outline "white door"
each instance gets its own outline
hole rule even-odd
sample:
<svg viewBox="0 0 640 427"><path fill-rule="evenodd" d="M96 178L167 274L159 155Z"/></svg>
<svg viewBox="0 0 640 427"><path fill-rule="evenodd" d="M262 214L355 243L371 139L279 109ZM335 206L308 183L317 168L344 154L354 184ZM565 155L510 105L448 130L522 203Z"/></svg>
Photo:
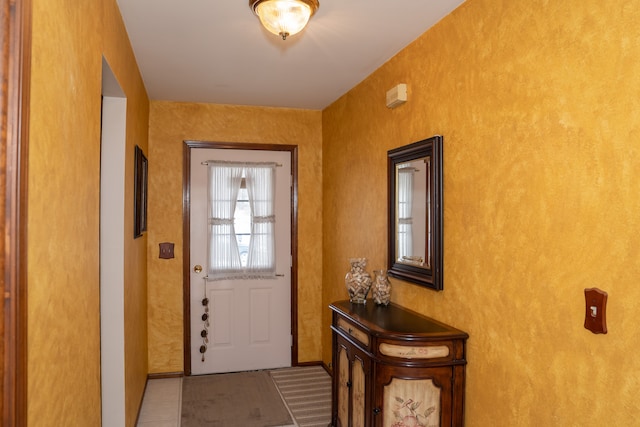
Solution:
<svg viewBox="0 0 640 427"><path fill-rule="evenodd" d="M194 375L201 374L277 368L291 366L291 155L288 151L272 151L193 148L191 152L190 203L190 235L191 370ZM275 234L276 238L276 260L277 274L275 279L233 280L207 281L207 193L207 166L202 163L211 160L254 162L275 162L279 164L276 170ZM240 241L241 260L245 249ZM202 305L206 297L208 305Z"/></svg>

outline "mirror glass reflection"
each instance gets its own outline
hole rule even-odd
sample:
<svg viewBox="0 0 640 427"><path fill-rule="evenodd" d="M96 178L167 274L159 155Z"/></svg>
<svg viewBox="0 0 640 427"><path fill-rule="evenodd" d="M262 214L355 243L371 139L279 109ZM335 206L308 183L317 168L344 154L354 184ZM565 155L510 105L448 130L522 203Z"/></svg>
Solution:
<svg viewBox="0 0 640 427"><path fill-rule="evenodd" d="M430 157L424 157L409 162L401 163L396 166L396 219L396 246L397 262L404 264L427 268L431 266L430 239L430 233L428 217L429 213L430 189L429 179L430 175Z"/></svg>

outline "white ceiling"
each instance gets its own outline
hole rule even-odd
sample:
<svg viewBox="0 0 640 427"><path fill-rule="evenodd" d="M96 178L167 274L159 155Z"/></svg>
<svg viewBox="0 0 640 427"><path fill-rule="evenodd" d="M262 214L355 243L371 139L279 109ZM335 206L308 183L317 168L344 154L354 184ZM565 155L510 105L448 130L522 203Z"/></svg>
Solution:
<svg viewBox="0 0 640 427"><path fill-rule="evenodd" d="M248 0L117 0L150 99L159 100L316 109L323 109L356 85L463 2L465 0L320 0L320 7L304 31L284 41L264 30L250 8Z"/></svg>

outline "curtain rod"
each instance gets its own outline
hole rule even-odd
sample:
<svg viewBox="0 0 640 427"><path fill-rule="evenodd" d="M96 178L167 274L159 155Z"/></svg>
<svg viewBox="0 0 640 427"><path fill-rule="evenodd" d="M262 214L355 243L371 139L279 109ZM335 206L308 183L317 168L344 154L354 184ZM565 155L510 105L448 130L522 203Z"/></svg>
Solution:
<svg viewBox="0 0 640 427"><path fill-rule="evenodd" d="M204 161L200 163L203 165L210 165L208 164L213 163L226 164L224 163L232 164L253 165L268 165L275 164L276 167L282 167L283 165L278 163L270 162L243 162L229 161L211 160L207 160L209 161Z"/></svg>

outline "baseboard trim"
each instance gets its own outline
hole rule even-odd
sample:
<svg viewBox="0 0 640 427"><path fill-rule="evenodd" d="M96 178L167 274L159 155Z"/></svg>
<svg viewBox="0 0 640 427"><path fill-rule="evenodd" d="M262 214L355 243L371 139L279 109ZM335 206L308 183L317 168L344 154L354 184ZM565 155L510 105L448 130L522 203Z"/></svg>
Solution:
<svg viewBox="0 0 640 427"><path fill-rule="evenodd" d="M299 363L294 366L301 366L299 367L308 366L322 366L327 373L331 376L332 376L332 370L322 361L313 361L311 362L305 362Z"/></svg>
<svg viewBox="0 0 640 427"><path fill-rule="evenodd" d="M168 373L150 373L146 376L148 380L155 379L176 378L179 378L184 377L184 372L170 372Z"/></svg>
<svg viewBox="0 0 640 427"><path fill-rule="evenodd" d="M178 372L156 373L150 373L146 376L148 380L155 379L180 378L185 376L184 372ZM305 366L321 366L332 376L332 371L324 362L320 361L312 361L310 362L304 362L298 363L294 366L304 367Z"/></svg>

